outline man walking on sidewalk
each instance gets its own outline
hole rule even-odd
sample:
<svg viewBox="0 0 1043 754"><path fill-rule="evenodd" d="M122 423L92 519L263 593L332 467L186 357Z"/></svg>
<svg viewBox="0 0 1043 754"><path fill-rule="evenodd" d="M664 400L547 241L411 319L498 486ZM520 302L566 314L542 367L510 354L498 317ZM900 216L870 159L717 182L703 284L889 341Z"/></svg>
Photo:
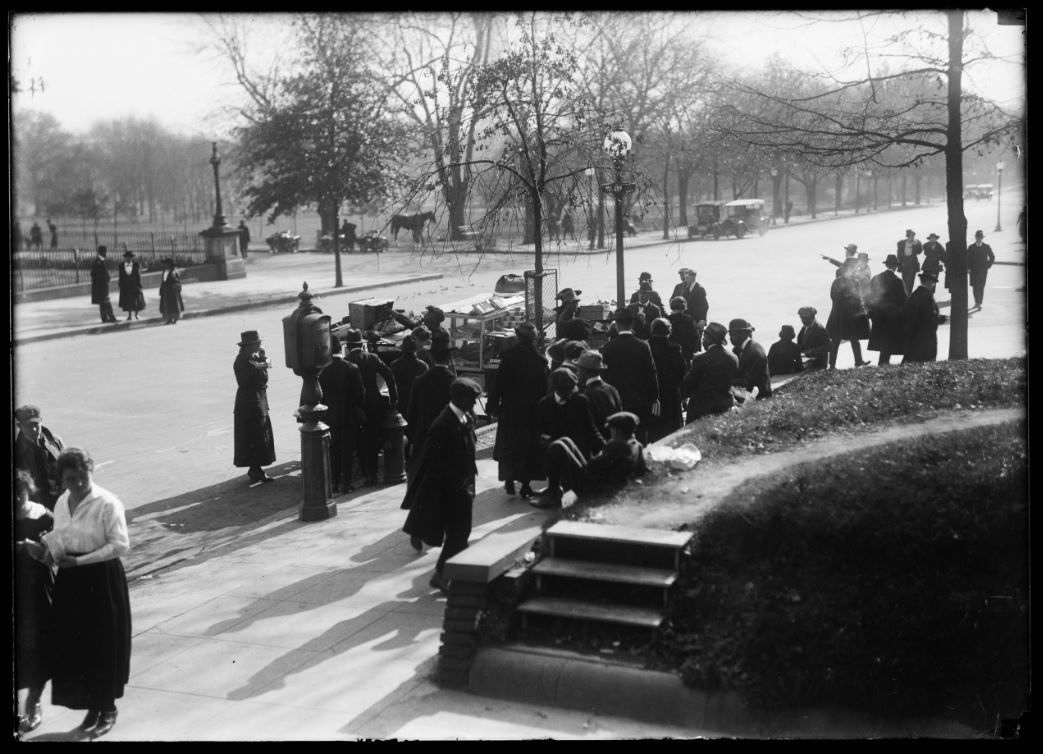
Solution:
<svg viewBox="0 0 1043 754"><path fill-rule="evenodd" d="M112 307L109 290L110 276L106 265L107 247L100 244L97 249L97 254L91 268L91 300L92 304L98 304L102 323L116 323L116 319Z"/></svg>
<svg viewBox="0 0 1043 754"><path fill-rule="evenodd" d="M982 307L984 292L988 271L994 263L995 257L990 245L983 242L984 235L982 230L976 230L975 235L975 243L969 247L967 259L969 278L974 300L973 310L980 310Z"/></svg>

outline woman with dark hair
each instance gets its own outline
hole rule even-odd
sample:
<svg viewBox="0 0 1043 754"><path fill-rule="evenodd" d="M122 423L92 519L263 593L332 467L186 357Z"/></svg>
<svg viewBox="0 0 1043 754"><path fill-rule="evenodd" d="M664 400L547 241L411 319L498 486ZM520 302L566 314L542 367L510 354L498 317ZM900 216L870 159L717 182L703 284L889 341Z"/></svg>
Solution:
<svg viewBox="0 0 1043 754"><path fill-rule="evenodd" d="M165 324L175 324L179 320L181 313L185 309L181 292L182 286L179 273L172 258L168 257L163 260L164 268L159 289L160 296L159 307Z"/></svg>
<svg viewBox="0 0 1043 754"><path fill-rule="evenodd" d="M19 716L19 733L26 733L36 729L42 722L41 698L44 686L50 677L49 656L49 636L54 578L51 568L33 559L29 551L29 541L39 548L41 536L52 529L53 519L51 512L42 504L32 500L38 492L29 471L18 469L15 478L16 497L14 531L16 547L15 564L15 627L16 661L15 672L18 690L27 689L24 705L24 714Z"/></svg>
<svg viewBox="0 0 1043 754"><path fill-rule="evenodd" d="M69 447L61 452L56 466L66 490L55 505L53 531L43 536L43 545L32 543L25 545L31 556L49 566L57 565L52 612L52 704L88 711L79 728L92 739L109 732L118 718L114 700L122 698L129 675L131 643L131 613L125 572L120 557L130 548L124 506L116 496L92 482L93 460L83 448Z"/></svg>

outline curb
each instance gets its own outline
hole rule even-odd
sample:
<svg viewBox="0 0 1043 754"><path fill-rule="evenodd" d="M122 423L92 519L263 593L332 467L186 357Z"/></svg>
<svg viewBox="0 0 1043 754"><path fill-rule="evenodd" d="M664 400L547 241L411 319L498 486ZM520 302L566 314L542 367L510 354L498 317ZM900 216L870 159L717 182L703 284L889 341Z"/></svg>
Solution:
<svg viewBox="0 0 1043 754"><path fill-rule="evenodd" d="M600 715L620 716L643 721L704 730L749 730L750 722L744 701L736 692L711 693L690 688L676 674L603 661L564 651L542 652L535 648L481 648L474 657L467 688L469 693L517 701L576 709Z"/></svg>
<svg viewBox="0 0 1043 754"><path fill-rule="evenodd" d="M148 326L160 325L164 322L161 317L154 317L143 320L123 321L106 324L102 323L78 328L44 333L15 338L11 344L15 346L73 336L95 334L142 328ZM256 300L217 308L183 312L180 319L191 319L283 304L297 303L299 299L297 293L276 296L263 300ZM440 273L431 273L407 278L379 283L311 291L314 298L327 297L393 286L440 279L444 276Z"/></svg>

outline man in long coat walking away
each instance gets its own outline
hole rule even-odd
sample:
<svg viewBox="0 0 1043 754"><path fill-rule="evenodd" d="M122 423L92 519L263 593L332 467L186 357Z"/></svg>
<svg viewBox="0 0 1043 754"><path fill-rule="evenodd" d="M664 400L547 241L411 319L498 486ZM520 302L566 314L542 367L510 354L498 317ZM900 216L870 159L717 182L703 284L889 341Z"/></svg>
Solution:
<svg viewBox="0 0 1043 754"><path fill-rule="evenodd" d="M107 247L100 244L97 248L97 254L92 263L91 272L91 304L98 304L102 323L112 323L117 322L112 306L110 296L110 274L107 268Z"/></svg>
<svg viewBox="0 0 1043 754"><path fill-rule="evenodd" d="M498 462L499 480L504 482L506 492L511 495L515 494L514 480L521 482L520 493L524 499L535 496L530 484L533 479L542 478L542 452L539 441L539 429L536 410L540 399L544 396L549 372L546 360L535 348L537 332L533 323L523 322L515 328L517 343L502 352L496 377L488 394L487 411L498 419L493 457Z"/></svg>
<svg viewBox="0 0 1043 754"><path fill-rule="evenodd" d="M403 530L413 539L419 539L432 547L441 546L442 550L428 585L448 594L449 583L444 576L444 567L447 560L467 548L472 526L472 513L477 470L475 459L475 420L472 411L482 388L469 378L456 378L450 387L450 402L441 411L428 429L426 440L421 448L417 474L409 480L402 507L410 509Z"/></svg>
<svg viewBox="0 0 1043 754"><path fill-rule="evenodd" d="M920 273L921 284L907 300L904 311L905 328L904 363L928 361L934 361L937 356L937 326L947 321L945 315L940 315L933 293L938 279L929 272Z"/></svg>
<svg viewBox="0 0 1043 754"><path fill-rule="evenodd" d="M349 349L347 359L360 368L365 392L365 404L366 422L359 444L358 451L365 484L376 484L378 473L378 458L383 436L381 424L385 412L389 409L396 409L398 401L397 385L390 369L378 355L364 351L362 332L350 327L345 336L345 343ZM388 391L388 399L383 397L377 383L378 375L384 382Z"/></svg>
<svg viewBox="0 0 1043 754"><path fill-rule="evenodd" d="M274 463L276 457L266 389L268 381L269 364L261 346L262 340L256 331L246 331L241 334L238 354L233 365L238 387L236 395L234 411L234 465L238 467L248 467L248 478L253 482L273 482L273 478L267 475L261 467Z"/></svg>
<svg viewBox="0 0 1043 754"><path fill-rule="evenodd" d="M354 491L352 480L353 465L361 426L365 421L365 390L360 370L355 364L344 359L340 338L333 334L331 341L332 360L319 374L319 380L322 391L322 402L328 407L324 420L330 430L329 453L331 485L334 493Z"/></svg>
<svg viewBox="0 0 1043 754"><path fill-rule="evenodd" d="M626 306L616 312L614 319L619 334L601 349L607 369L605 380L618 390L622 403L622 410L631 412L638 416L637 439L645 446L648 442L648 430L653 414L659 412L659 387L655 365L649 345L633 333L634 315Z"/></svg>
<svg viewBox="0 0 1043 754"><path fill-rule="evenodd" d="M899 264L897 255L891 254L886 257L884 264L886 269L872 278L870 285L870 294L867 305L871 320L871 328L868 346L868 350L879 351L879 365L889 364L891 355L902 355L904 348L904 325L903 312L907 297L903 281L896 274Z"/></svg>
<svg viewBox="0 0 1043 754"><path fill-rule="evenodd" d="M967 248L967 265L970 285L972 289L974 304L973 310L980 310L982 307L984 292L988 271L994 263L995 257L990 245L983 242L984 235L982 230L976 230L975 235L975 243Z"/></svg>

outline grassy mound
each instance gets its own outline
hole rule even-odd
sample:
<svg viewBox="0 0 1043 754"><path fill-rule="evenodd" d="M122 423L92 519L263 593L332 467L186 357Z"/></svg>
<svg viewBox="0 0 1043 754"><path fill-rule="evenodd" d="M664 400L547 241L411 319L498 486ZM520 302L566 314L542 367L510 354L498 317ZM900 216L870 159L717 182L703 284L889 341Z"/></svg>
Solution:
<svg viewBox="0 0 1043 754"><path fill-rule="evenodd" d="M733 456L778 451L802 442L840 433L853 432L874 424L920 422L944 410L1005 408L1025 405L1027 389L1025 358L936 362L810 373L785 385L776 395L745 410L701 419L672 441L673 446L692 441L700 450L704 458Z"/></svg>
<svg viewBox="0 0 1043 754"><path fill-rule="evenodd" d="M1024 711L1028 679L1028 519L1026 426L1021 421L985 429L934 435L796 467L783 478L745 485L700 523L667 626L651 649L656 666L679 669L687 682L704 689L734 689L743 693L761 720L779 712L830 703L894 718L939 714L987 730L1001 717ZM1020 383L1015 374L990 387L975 382L976 364L952 364L952 378L932 365L914 374L904 400L907 406L919 399L935 408L946 400L935 389L928 398L918 391L943 381L985 402ZM888 385L888 369L855 371L856 378ZM871 412L892 411L883 405L894 393L870 397ZM772 419L801 415L784 406ZM834 377L823 375L812 378L822 387ZM812 420L818 411L812 405L804 416Z"/></svg>

